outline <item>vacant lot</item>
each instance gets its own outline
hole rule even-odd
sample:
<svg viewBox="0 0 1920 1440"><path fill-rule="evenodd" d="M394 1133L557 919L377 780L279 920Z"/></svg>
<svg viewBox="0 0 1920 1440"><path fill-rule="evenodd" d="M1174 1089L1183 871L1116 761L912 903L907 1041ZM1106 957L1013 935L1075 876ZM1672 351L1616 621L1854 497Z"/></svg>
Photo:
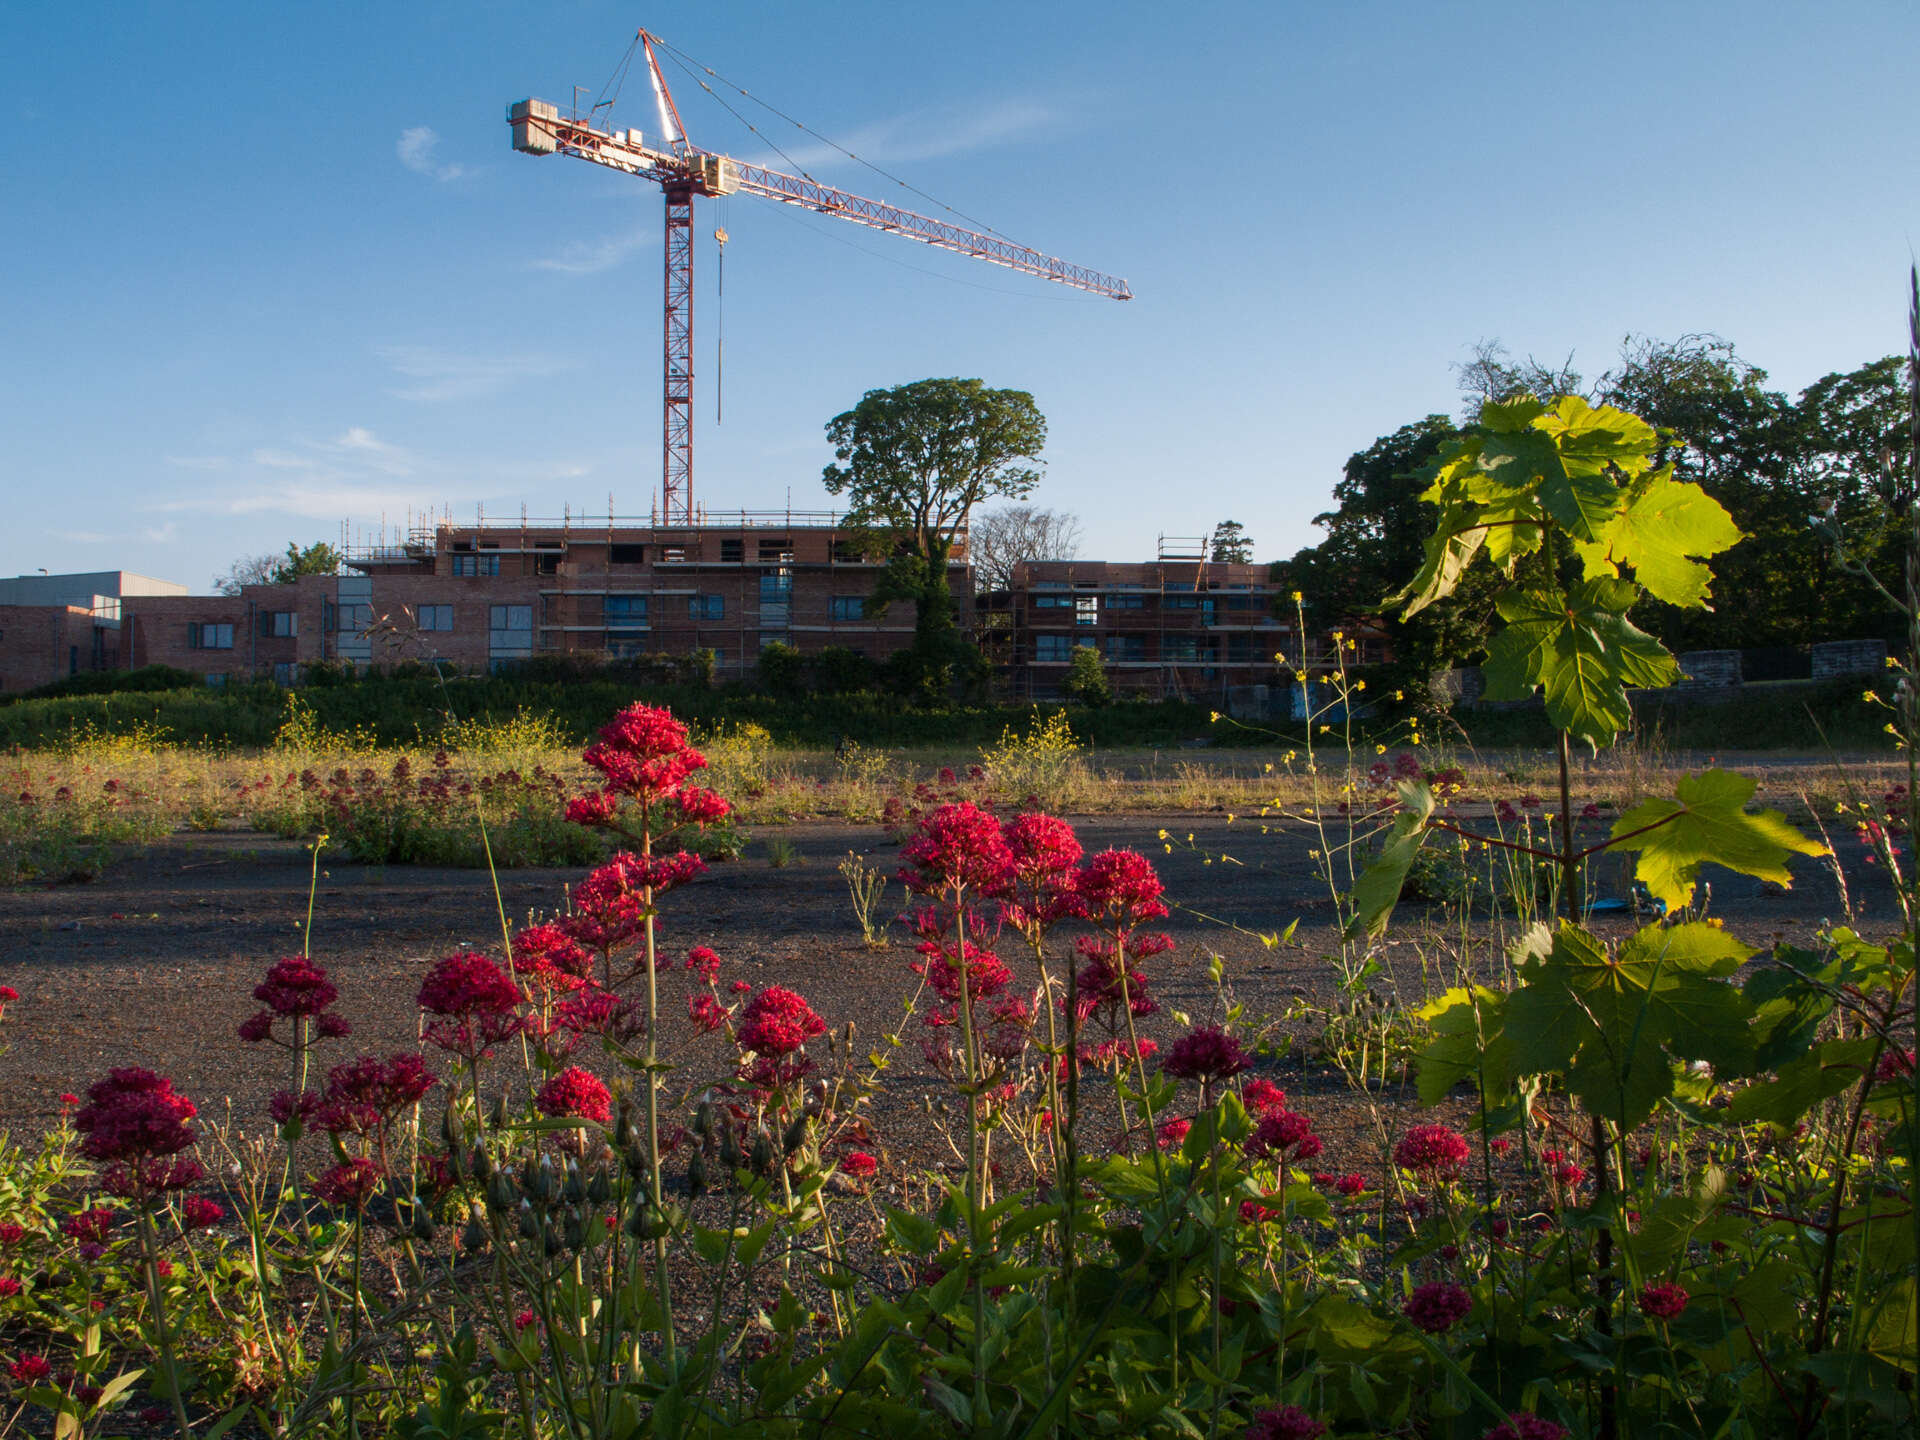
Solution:
<svg viewBox="0 0 1920 1440"><path fill-rule="evenodd" d="M180 837L115 862L96 883L0 893L0 979L22 995L9 1010L0 1060L0 1130L33 1131L57 1117L62 1092L78 1092L114 1065L141 1064L166 1073L216 1121L228 1104L244 1128L264 1130L267 1097L286 1083L281 1052L238 1042L234 1028L256 1008L250 991L271 959L298 951L308 901L309 855L299 843L233 831ZM1323 1023L1314 1009L1337 1001L1332 903L1312 872L1309 834L1214 817L1136 815L1087 819L1078 826L1088 849L1130 845L1152 856L1167 882L1177 949L1147 967L1163 1009L1147 1029L1164 1037L1174 1008L1201 1022L1219 1011L1207 957L1219 953L1251 1034L1271 1021L1273 1073L1332 1112L1346 1109L1340 1079L1310 1057ZM836 865L852 850L891 873L895 850L875 826L807 823L761 830L745 857L666 897L661 939L669 954L711 944L727 962L721 979L784 984L804 993L831 1025L854 1021L862 1051L899 1026L914 955L897 925L888 949L865 948ZM331 1057L414 1046L414 994L425 967L454 948L499 949L500 927L491 884L485 872L332 864L323 856L313 918L313 954L336 978L355 1036L330 1048ZM1714 877L1711 911L1752 945L1802 939L1846 911L1829 864L1796 860L1794 890L1780 893L1723 871ZM1461 932L1440 907L1408 902L1398 914L1375 991L1414 1004L1451 982ZM931 1128L915 1117L923 1095L941 1091L920 1053L913 1022L880 1110L884 1143L898 1159L935 1158ZM517 923L556 909L578 872L540 870L502 874L504 910ZM1884 881L1849 835L1835 837L1863 929L1886 929L1893 919ZM714 1041L688 1041L678 978L666 986L666 1041L689 1081L718 1073ZM776 869L766 859L768 838L791 845L794 861ZM1299 918L1292 944L1273 949L1259 939ZM1637 922L1618 914L1595 922L1615 934ZM905 905L896 883L882 901L888 915ZM1495 925L1481 917L1471 931L1492 939ZM1177 844L1168 855L1157 837L1165 827Z"/></svg>

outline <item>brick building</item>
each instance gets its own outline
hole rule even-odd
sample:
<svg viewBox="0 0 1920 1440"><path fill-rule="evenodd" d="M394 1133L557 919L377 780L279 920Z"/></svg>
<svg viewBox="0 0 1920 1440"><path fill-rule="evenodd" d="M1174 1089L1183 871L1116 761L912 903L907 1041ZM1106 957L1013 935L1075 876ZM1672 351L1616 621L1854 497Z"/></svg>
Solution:
<svg viewBox="0 0 1920 1440"><path fill-rule="evenodd" d="M57 575L39 574L0 579L0 692L19 692L81 674L121 668L123 603L130 598L186 594L186 586L121 570Z"/></svg>
<svg viewBox="0 0 1920 1440"><path fill-rule="evenodd" d="M614 658L713 650L718 679L750 675L762 647L777 640L809 654L837 644L879 661L911 643L912 608L899 604L877 620L860 613L883 562L860 554L851 537L829 514L742 512L730 521L706 515L698 526L522 521L440 525L417 531L403 544L348 552L350 573L247 588L238 596L173 596L141 601L129 610L128 664L171 664L224 684L225 677L297 681L300 666L320 660L375 664L434 659L471 671L556 652ZM948 576L957 599L966 596L971 582L961 543Z"/></svg>

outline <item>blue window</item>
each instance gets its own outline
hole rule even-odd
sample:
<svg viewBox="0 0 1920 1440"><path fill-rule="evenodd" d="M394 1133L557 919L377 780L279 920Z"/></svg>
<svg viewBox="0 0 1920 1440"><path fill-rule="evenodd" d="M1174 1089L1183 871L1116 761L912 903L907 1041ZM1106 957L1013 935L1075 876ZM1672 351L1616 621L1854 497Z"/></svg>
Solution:
<svg viewBox="0 0 1920 1440"><path fill-rule="evenodd" d="M609 630L644 628L648 622L648 597L632 595L606 596L603 607L604 622Z"/></svg>
<svg viewBox="0 0 1920 1440"><path fill-rule="evenodd" d="M452 556L453 564L453 575L458 576L497 576L500 572L500 557L496 554L456 554Z"/></svg>
<svg viewBox="0 0 1920 1440"><path fill-rule="evenodd" d="M857 622L866 619L864 608L865 596L833 596L831 602L831 618L835 621Z"/></svg>
<svg viewBox="0 0 1920 1440"><path fill-rule="evenodd" d="M1034 660L1040 663L1065 663L1071 661L1074 644L1071 636L1063 634L1043 634L1035 636Z"/></svg>
<svg viewBox="0 0 1920 1440"><path fill-rule="evenodd" d="M694 595L689 598L688 606L689 618L696 621L718 621L724 619L725 611L724 595Z"/></svg>

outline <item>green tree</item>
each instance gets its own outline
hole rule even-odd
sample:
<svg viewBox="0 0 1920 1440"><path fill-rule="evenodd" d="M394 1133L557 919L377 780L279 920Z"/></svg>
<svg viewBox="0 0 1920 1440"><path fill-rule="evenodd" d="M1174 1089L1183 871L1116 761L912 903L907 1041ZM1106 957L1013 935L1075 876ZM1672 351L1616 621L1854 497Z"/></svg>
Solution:
<svg viewBox="0 0 1920 1440"><path fill-rule="evenodd" d="M1112 700L1112 690L1106 671L1104 659L1098 650L1088 645L1075 646L1067 678L1060 685L1061 692L1067 699L1091 706L1105 705Z"/></svg>
<svg viewBox="0 0 1920 1440"><path fill-rule="evenodd" d="M302 549L294 542L290 542L284 558L277 562L269 578L271 584L291 584L302 577L312 575L329 575L337 573L344 563L344 556L334 547L324 542L316 542Z"/></svg>
<svg viewBox="0 0 1920 1440"><path fill-rule="evenodd" d="M1210 541L1210 561L1214 563L1253 563L1253 541L1241 523L1233 520L1225 520L1216 525Z"/></svg>
<svg viewBox="0 0 1920 1440"><path fill-rule="evenodd" d="M1339 508L1315 517L1314 523L1327 531L1325 540L1272 567L1280 618L1291 619L1297 591L1311 627L1324 632L1364 616L1381 618L1394 661L1388 683L1413 690L1481 648L1492 619L1492 581L1483 575L1469 577L1451 594L1411 617L1385 612L1384 599L1421 565L1424 540L1439 512L1421 498L1431 466L1443 450L1463 434L1445 415L1431 415L1381 438L1349 458L1333 494Z"/></svg>
<svg viewBox="0 0 1920 1440"><path fill-rule="evenodd" d="M822 478L829 493L849 498L848 523L886 537L896 549L866 606L875 615L894 602L912 602L916 616L915 642L893 666L897 684L925 701L946 696L958 681L978 683L985 661L960 634L947 569L956 537L974 508L990 498L1023 499L1040 479L1036 463L1046 437L1046 423L1027 391L989 389L978 379L929 379L867 393L855 408L831 419L825 428L838 463L826 466Z"/></svg>

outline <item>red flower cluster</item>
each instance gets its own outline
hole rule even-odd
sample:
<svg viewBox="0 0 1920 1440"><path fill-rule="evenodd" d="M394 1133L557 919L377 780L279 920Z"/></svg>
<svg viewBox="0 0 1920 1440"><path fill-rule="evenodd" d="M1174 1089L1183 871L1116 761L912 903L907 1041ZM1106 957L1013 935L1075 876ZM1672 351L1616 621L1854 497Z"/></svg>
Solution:
<svg viewBox="0 0 1920 1440"><path fill-rule="evenodd" d="M1191 1130L1192 1124L1191 1120L1183 1117L1171 1117L1160 1124L1156 1132L1158 1146L1162 1149L1172 1149L1181 1144Z"/></svg>
<svg viewBox="0 0 1920 1440"><path fill-rule="evenodd" d="M904 865L898 877L910 891L929 894L998 896L1014 878L1014 857L998 821L991 813L968 801L941 806L923 819L916 832L900 849Z"/></svg>
<svg viewBox="0 0 1920 1440"><path fill-rule="evenodd" d="M1168 916L1169 910L1160 898L1165 888L1148 861L1136 852L1125 850L1108 850L1096 856L1079 870L1077 888L1090 919L1104 918L1122 922L1129 927Z"/></svg>
<svg viewBox="0 0 1920 1440"><path fill-rule="evenodd" d="M288 956L274 963L252 994L265 1007L239 1026L239 1037L246 1042L270 1041L290 1046L300 1043L302 1022L311 1022L312 1034L324 1038L340 1038L352 1033L348 1021L329 1010L337 998L337 989L327 978L327 972L303 956ZM275 1023L283 1019L293 1021L293 1034L284 1042L273 1035Z"/></svg>
<svg viewBox="0 0 1920 1440"><path fill-rule="evenodd" d="M1058 920L1079 914L1081 903L1076 890L1076 870L1084 851L1070 825L1054 817L1041 814L1022 814L1006 824L1003 834L1012 864L1009 897L1002 907L1005 921L1020 930L1043 930Z"/></svg>
<svg viewBox="0 0 1920 1440"><path fill-rule="evenodd" d="M723 1027L731 1013L710 994L698 993L687 996L689 1020L699 1034L711 1033Z"/></svg>
<svg viewBox="0 0 1920 1440"><path fill-rule="evenodd" d="M19 994L13 987L0 985L0 1019L4 1019L6 1005L19 1000Z"/></svg>
<svg viewBox="0 0 1920 1440"><path fill-rule="evenodd" d="M1244 1433L1245 1440L1313 1440L1325 1433L1327 1426L1314 1418L1298 1406L1288 1405L1259 1412Z"/></svg>
<svg viewBox="0 0 1920 1440"><path fill-rule="evenodd" d="M439 961L421 984L416 1001L421 1009L443 1018L426 1026L425 1039L439 1047L471 1056L519 1032L524 1024L516 1012L525 999L517 985L488 958L476 952L458 952Z"/></svg>
<svg viewBox="0 0 1920 1440"><path fill-rule="evenodd" d="M84 1246L104 1247L109 1241L112 1229L118 1217L117 1212L108 1207L98 1206L72 1214L60 1222L60 1231L68 1238L79 1242Z"/></svg>
<svg viewBox="0 0 1920 1440"><path fill-rule="evenodd" d="M1347 1174L1337 1178L1334 1188L1341 1196L1351 1198L1363 1194L1367 1188L1366 1176L1359 1174Z"/></svg>
<svg viewBox="0 0 1920 1440"><path fill-rule="evenodd" d="M515 972L526 977L549 995L576 990L592 976L593 956L575 940L562 925L547 922L524 929L514 940Z"/></svg>
<svg viewBox="0 0 1920 1440"><path fill-rule="evenodd" d="M142 1068L112 1070L108 1079L89 1087L89 1103L74 1117L75 1128L86 1137L80 1145L83 1156L107 1164L101 1183L110 1193L142 1201L157 1193L189 1187L204 1174L196 1161L171 1159L196 1143L195 1131L186 1123L198 1113L190 1100L173 1092L171 1081Z"/></svg>
<svg viewBox="0 0 1920 1440"><path fill-rule="evenodd" d="M204 1229L220 1223L227 1218L227 1213L223 1207L213 1200L199 1196L187 1196L181 1204L181 1223L186 1230Z"/></svg>
<svg viewBox="0 0 1920 1440"><path fill-rule="evenodd" d="M13 1360L8 1366L8 1374L15 1383L24 1387L36 1386L44 1383L51 1376L51 1365L45 1357L37 1355L22 1355Z"/></svg>
<svg viewBox="0 0 1920 1440"><path fill-rule="evenodd" d="M572 893L573 912L564 923L566 933L580 944L605 952L630 943L643 931L647 918L653 913L652 900L665 891L687 882L706 871L705 862L689 852L681 851L662 856L644 857L622 851L587 876Z"/></svg>
<svg viewBox="0 0 1920 1440"><path fill-rule="evenodd" d="M588 825L614 824L622 798L638 804L646 812L661 806L671 811L671 824L707 824L726 817L731 807L721 796L687 785L690 775L708 765L704 756L690 744L687 728L665 709L637 703L625 709L600 731L600 739L583 752L582 759L602 777L602 791L570 801L566 811L567 820Z"/></svg>
<svg viewBox="0 0 1920 1440"><path fill-rule="evenodd" d="M1195 1028L1173 1044L1160 1066L1162 1072L1178 1079L1192 1080L1205 1084L1228 1078L1245 1070L1250 1063L1237 1039L1217 1027Z"/></svg>
<svg viewBox="0 0 1920 1440"><path fill-rule="evenodd" d="M1242 1090L1243 1103L1250 1114L1258 1116L1272 1109L1286 1109L1287 1099L1285 1092L1265 1078L1255 1078L1245 1084Z"/></svg>
<svg viewBox="0 0 1920 1440"><path fill-rule="evenodd" d="M717 977L721 963L719 955L709 947L698 946L691 949L686 957L685 968L689 973L697 974L705 983L712 984Z"/></svg>
<svg viewBox="0 0 1920 1440"><path fill-rule="evenodd" d="M859 1179L870 1177L876 1173L878 1167L876 1159L870 1154L860 1151L851 1151L842 1157L837 1167L840 1172L852 1178Z"/></svg>
<svg viewBox="0 0 1920 1440"><path fill-rule="evenodd" d="M1670 1320L1677 1318L1684 1312L1690 1299L1689 1292L1677 1283L1654 1283L1644 1286L1638 1295L1638 1304L1643 1313L1655 1319Z"/></svg>
<svg viewBox="0 0 1920 1440"><path fill-rule="evenodd" d="M571 1117L584 1119L603 1125L609 1123L611 1116L611 1095L606 1085L589 1071L574 1065L553 1077L538 1092L535 1099L536 1108L549 1117Z"/></svg>
<svg viewBox="0 0 1920 1440"><path fill-rule="evenodd" d="M1244 1144L1245 1153L1254 1160L1273 1159L1283 1164L1304 1161L1320 1154L1324 1143L1313 1132L1310 1117L1280 1107L1268 1108L1262 1115L1253 1133Z"/></svg>
<svg viewBox="0 0 1920 1440"><path fill-rule="evenodd" d="M940 1008L928 1016L927 1023L933 1025L956 1023L958 1004L964 991L970 1002L976 1003L1000 995L1012 981L1011 971L997 955L974 945L971 941L964 942L964 971L958 953L949 945L928 939L915 948L926 959L911 964L910 969L923 975L941 1002Z"/></svg>
<svg viewBox="0 0 1920 1440"><path fill-rule="evenodd" d="M424 1097L438 1081L416 1053L402 1052L384 1062L368 1055L334 1067L329 1073L325 1092L311 1113L317 1125L330 1134L376 1135L387 1129L401 1113Z"/></svg>
<svg viewBox="0 0 1920 1440"><path fill-rule="evenodd" d="M1525 1410L1511 1412L1506 1423L1499 1424L1485 1431L1482 1440L1564 1440L1568 1433L1565 1427Z"/></svg>
<svg viewBox="0 0 1920 1440"><path fill-rule="evenodd" d="M1443 1125L1413 1126L1395 1148L1394 1158L1397 1165L1429 1178L1442 1180L1455 1178L1470 1157L1470 1147L1463 1136Z"/></svg>
<svg viewBox="0 0 1920 1440"><path fill-rule="evenodd" d="M310 1187L314 1195L324 1203L341 1208L360 1210L378 1189L382 1176L377 1166L365 1158L354 1157L311 1179Z"/></svg>
<svg viewBox="0 0 1920 1440"><path fill-rule="evenodd" d="M736 1036L739 1047L763 1057L785 1057L802 1048L809 1039L825 1033L826 1025L801 996L784 987L768 986L747 1003Z"/></svg>
<svg viewBox="0 0 1920 1440"><path fill-rule="evenodd" d="M1472 1307L1472 1298L1464 1288L1447 1282L1434 1282L1418 1286L1403 1304L1402 1311L1411 1322L1424 1331L1435 1334L1447 1331L1465 1319Z"/></svg>

